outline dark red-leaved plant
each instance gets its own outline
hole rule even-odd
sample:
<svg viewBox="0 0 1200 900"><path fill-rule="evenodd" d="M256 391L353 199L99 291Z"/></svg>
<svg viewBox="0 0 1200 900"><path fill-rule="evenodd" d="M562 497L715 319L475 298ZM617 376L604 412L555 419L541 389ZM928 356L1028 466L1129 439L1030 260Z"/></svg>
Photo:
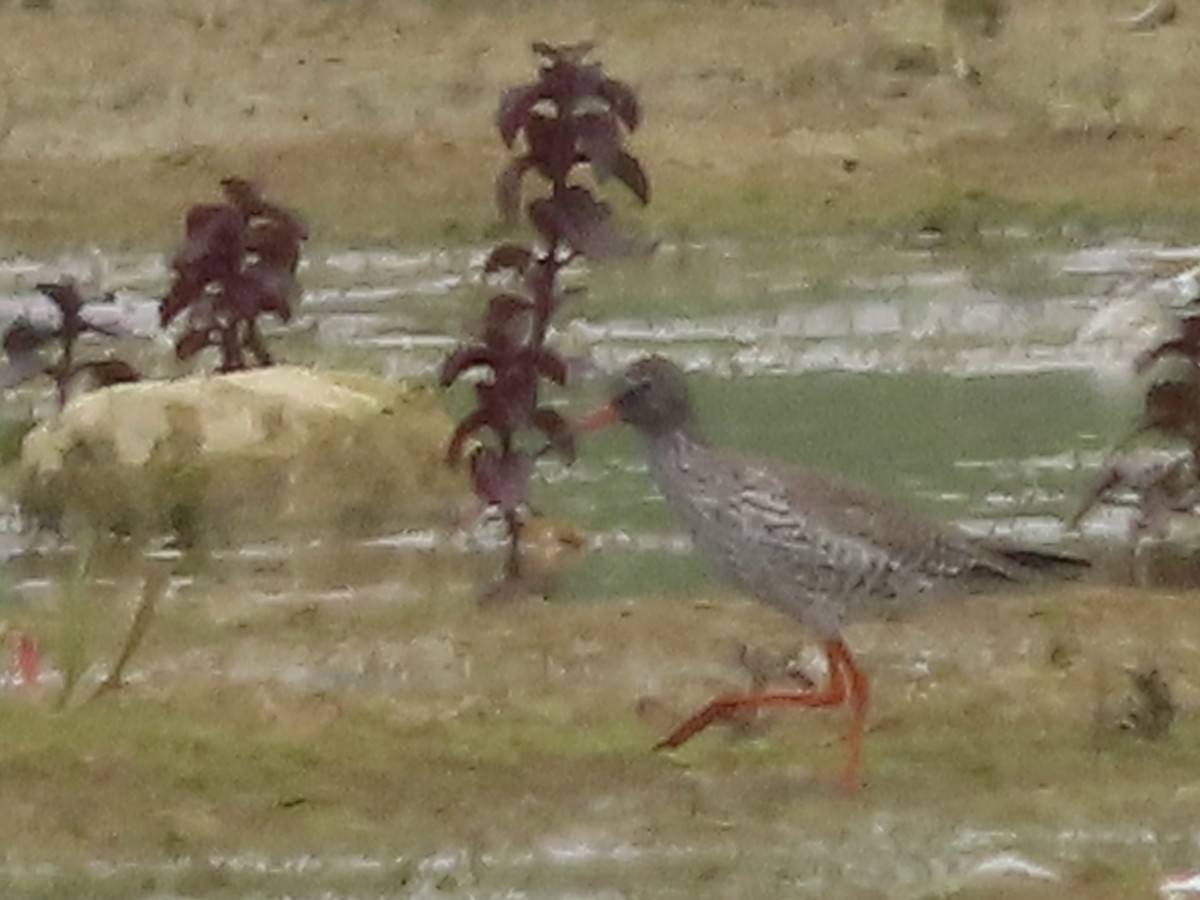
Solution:
<svg viewBox="0 0 1200 900"><path fill-rule="evenodd" d="M6 357L6 365L0 377L0 387L11 387L36 376L45 375L54 379L59 409L66 405L70 385L78 376L87 375L96 387L138 380L140 376L132 366L117 358L79 361L77 343L82 336L88 333L116 338L124 333L119 328L94 322L84 314L89 302L84 298L73 280L64 279L59 282L38 284L36 288L53 302L59 313L58 322L53 324L37 323L23 316L13 321L0 337ZM52 348L57 350L57 357L49 360L42 353ZM99 302L110 303L113 295L105 295Z"/></svg>
<svg viewBox="0 0 1200 900"><path fill-rule="evenodd" d="M1137 511L1132 524L1133 537L1165 537L1172 512L1195 512L1200 501L1200 297L1191 301L1178 322L1175 335L1139 354L1134 361L1134 372L1143 375L1164 359L1175 364L1151 380L1145 392L1142 414L1133 431L1117 444L1119 449L1145 433L1153 433L1184 447L1177 455L1145 461L1132 457L1119 456L1108 465L1092 485L1071 520L1074 527L1104 499L1120 488L1131 489L1137 498Z"/></svg>
<svg viewBox="0 0 1200 900"><path fill-rule="evenodd" d="M600 64L587 61L591 43L560 46L535 43L532 50L541 58L537 80L503 92L495 122L506 148L522 148L496 180L496 201L505 222L515 223L523 212L537 234L537 244L503 243L491 252L484 265L485 275L506 277L506 289L490 298L479 335L450 354L442 367L441 384L447 387L469 370L483 372L475 386L476 406L457 426L446 449L449 463L456 466L466 456L476 496L503 516L510 542L504 577L510 583L521 578L520 533L530 507L529 486L536 459L551 450L570 462L574 455L574 439L563 417L540 402L542 382L564 385L568 369L560 356L545 345L549 324L567 296L558 283L561 270L579 257L599 259L645 252L648 245L617 230L610 206L596 197L592 187L616 179L643 204L649 201L649 182L640 164L624 147L625 136L639 127L641 112L635 93L626 83L607 77ZM523 205L527 175L537 175L545 186Z"/></svg>
<svg viewBox="0 0 1200 900"><path fill-rule="evenodd" d="M226 203L194 205L186 212L185 237L169 263L175 280L160 304L160 322L165 328L186 311L185 326L175 345L178 358L186 361L208 347L218 348L220 373L273 363L262 334L258 319L268 314L287 322L300 289L296 277L302 243L309 237L307 227L298 214L265 200L255 185L238 177L221 180Z"/></svg>

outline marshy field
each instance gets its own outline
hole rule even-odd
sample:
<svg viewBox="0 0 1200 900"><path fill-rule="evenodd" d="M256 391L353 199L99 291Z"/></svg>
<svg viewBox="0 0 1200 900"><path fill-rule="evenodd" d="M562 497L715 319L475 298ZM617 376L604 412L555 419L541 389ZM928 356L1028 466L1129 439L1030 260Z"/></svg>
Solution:
<svg viewBox="0 0 1200 900"><path fill-rule="evenodd" d="M134 330L122 343L150 376L170 377L156 312L188 206L218 199L217 180L236 173L303 215L309 226L293 320L267 333L276 359L299 366L377 374L430 390L445 356L480 319L486 248L516 233L498 220L492 183L509 156L494 127L500 91L536 76L531 42L596 41L593 57L638 93L644 120L629 142L653 185L647 208L599 184L623 223L658 243L649 257L571 267L566 282L586 288L555 321L550 344L592 364L551 400L565 416L583 413L630 358L659 351L688 369L709 431L718 441L836 471L971 531L1093 553L1101 562L1088 580L923 610L906 621L853 625L846 638L875 683L863 791L849 797L835 788L845 714L761 714L659 754L652 745L712 694L822 676L820 649L804 630L708 579L651 487L635 440L617 433L586 442L575 464L539 463L534 496L543 524L529 537L538 590L506 603L479 599L500 561L499 531L475 522L467 491L418 523L389 508L314 530L195 542L34 533L20 517L12 464L0 476L5 493L0 634L0 894L6 897L1043 898L1182 898L1200 893L1200 638L1195 563L1186 542L1131 545L1129 492L1070 530L1063 525L1138 417L1146 382L1132 375L1133 358L1170 332L1198 251L1200 22L1186 10L1156 28L1130 28L1137 3L1033 0L1008 4L898 0L555 2L13 0L0 8L0 324L48 312L34 285L72 275L93 292L110 291ZM4 395L0 434L53 415L47 385L34 381ZM39 683L25 686L7 660L19 634L37 640ZM325 472L322 491L359 492L370 471ZM98 689L134 629L140 639L117 687ZM453 416L469 405L468 387L443 395Z"/></svg>

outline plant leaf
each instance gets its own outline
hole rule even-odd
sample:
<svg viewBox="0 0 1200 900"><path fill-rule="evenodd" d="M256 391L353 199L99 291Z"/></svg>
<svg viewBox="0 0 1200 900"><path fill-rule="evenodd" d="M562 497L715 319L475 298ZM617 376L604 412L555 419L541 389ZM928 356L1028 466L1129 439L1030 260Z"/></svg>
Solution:
<svg viewBox="0 0 1200 900"><path fill-rule="evenodd" d="M34 352L39 349L57 336L57 330L54 326L37 325L26 318L20 316L10 324L3 334L2 342L5 353L11 358L15 359Z"/></svg>
<svg viewBox="0 0 1200 900"><path fill-rule="evenodd" d="M597 87L596 94L607 103L630 132L636 131L640 124L641 116L640 105L635 92L628 84L619 80L605 77Z"/></svg>
<svg viewBox="0 0 1200 900"><path fill-rule="evenodd" d="M522 156L509 163L497 178L495 187L497 207L505 223L512 224L517 221L520 209L521 185L524 174L532 165L532 161L526 156Z"/></svg>
<svg viewBox="0 0 1200 900"><path fill-rule="evenodd" d="M616 227L608 204L596 200L586 188L573 186L553 197L540 199L530 204L529 213L530 220L550 244L561 238L577 252L590 258L597 259L636 255L649 251L649 246L644 242L622 234Z"/></svg>
<svg viewBox="0 0 1200 900"><path fill-rule="evenodd" d="M298 292L298 286L293 276L288 271L267 267L256 266L248 267L241 280L242 288L247 294L255 312L246 318L252 319L258 315L269 313L273 314L283 322L289 322L292 314L290 301L292 296Z"/></svg>
<svg viewBox="0 0 1200 900"><path fill-rule="evenodd" d="M454 468L461 459L463 447L467 439L475 432L485 427L491 427L491 412L485 408L477 408L467 415L458 425L453 432L447 445L446 458L448 465Z"/></svg>
<svg viewBox="0 0 1200 900"><path fill-rule="evenodd" d="M299 219L292 216L281 219L272 218L258 222L248 229L245 236L246 251L258 257L256 265L261 268L271 268L293 274L298 267L302 242L307 238L307 230Z"/></svg>
<svg viewBox="0 0 1200 900"><path fill-rule="evenodd" d="M560 386L565 386L568 376L568 372L566 364L560 355L554 351L543 347L539 353L535 362L536 369L540 375Z"/></svg>
<svg viewBox="0 0 1200 900"><path fill-rule="evenodd" d="M557 45L542 41L534 42L531 46L532 51L546 62L552 65L577 66L581 65L586 57L595 47L595 41L586 40L570 44L561 44Z"/></svg>
<svg viewBox="0 0 1200 900"><path fill-rule="evenodd" d="M244 329L243 346L253 355L260 366L269 366L273 364L273 359L266 345L256 320L252 319L244 323Z"/></svg>
<svg viewBox="0 0 1200 900"><path fill-rule="evenodd" d="M574 434L566 419L554 410L544 407L540 407L534 411L531 420L532 425L545 434L551 448L568 462L574 462L576 455L576 450Z"/></svg>
<svg viewBox="0 0 1200 900"><path fill-rule="evenodd" d="M558 115L565 118L570 112L579 108L589 100L599 96L599 88L605 78L602 68L599 64L587 64L565 56L553 65L543 68L541 80L545 86L548 97L556 108Z"/></svg>
<svg viewBox="0 0 1200 900"><path fill-rule="evenodd" d="M486 345L499 351L510 350L526 341L531 331L534 306L532 301L518 294L504 293L495 296L490 300L484 326L483 338Z"/></svg>
<svg viewBox="0 0 1200 900"><path fill-rule="evenodd" d="M84 304L84 299L80 293L76 284L70 278L58 283L40 283L36 285L37 290L53 301L59 309L63 317L63 325L67 325L67 321L76 317Z"/></svg>
<svg viewBox="0 0 1200 900"><path fill-rule="evenodd" d="M231 319L250 320L263 311L262 284L249 273L236 272L222 279L217 297L217 307L230 315Z"/></svg>
<svg viewBox="0 0 1200 900"><path fill-rule="evenodd" d="M239 269L244 255L243 236L244 220L236 208L224 204L194 205L187 213L184 239L172 259L171 266L178 272L194 269L199 281L210 281Z"/></svg>
<svg viewBox="0 0 1200 900"><path fill-rule="evenodd" d="M529 150L526 155L532 164L545 178L553 183L558 183L564 180L576 161L576 130L574 120L534 114L530 118L525 130Z"/></svg>
<svg viewBox="0 0 1200 900"><path fill-rule="evenodd" d="M475 345L470 345L457 349L448 356L443 364L439 378L440 387L447 387L455 381L463 372L478 366L495 367L495 354L491 349Z"/></svg>
<svg viewBox="0 0 1200 900"><path fill-rule="evenodd" d="M211 332L212 342L219 349L221 361L217 371L222 372L240 371L246 368L245 360L240 341L238 340L236 322L227 326L215 329Z"/></svg>
<svg viewBox="0 0 1200 900"><path fill-rule="evenodd" d="M598 181L602 182L612 175L618 158L622 151L621 144L621 134L615 118L609 113L585 113L574 118L579 150L590 163Z"/></svg>
<svg viewBox="0 0 1200 900"><path fill-rule="evenodd" d="M526 127L535 105L544 98L544 87L539 81L505 90L502 94L496 116L496 125L502 140L507 148L511 149L519 132Z"/></svg>
<svg viewBox="0 0 1200 900"><path fill-rule="evenodd" d="M648 179L638 160L630 154L624 151L620 151L613 165L612 174L625 184L643 205L648 204L650 197L650 188Z"/></svg>
<svg viewBox="0 0 1200 900"><path fill-rule="evenodd" d="M88 372L96 387L107 387L115 384L136 382L141 380L141 374L136 368L121 359L108 359L104 360L80 363L76 368L72 376Z"/></svg>
<svg viewBox="0 0 1200 900"><path fill-rule="evenodd" d="M534 259L533 251L527 247L511 243L505 243L498 246L491 251L484 264L484 273L491 274L507 269L511 269L520 274L526 271Z"/></svg>
<svg viewBox="0 0 1200 900"><path fill-rule="evenodd" d="M182 361L189 359L207 347L214 344L211 329L188 329L177 341L175 346L177 358Z"/></svg>
<svg viewBox="0 0 1200 900"><path fill-rule="evenodd" d="M219 183L225 194L229 204L237 210L246 219L257 216L265 215L268 205L256 184L246 179L234 176L222 178Z"/></svg>
<svg viewBox="0 0 1200 900"><path fill-rule="evenodd" d="M552 246L557 243L560 238L564 238L560 216L551 198L541 198L530 203L528 209L528 215L531 222L548 245Z"/></svg>
<svg viewBox="0 0 1200 900"><path fill-rule="evenodd" d="M191 278L179 273L166 296L160 301L159 312L160 327L166 327L183 311L193 304L203 293L203 285Z"/></svg>
<svg viewBox="0 0 1200 900"><path fill-rule="evenodd" d="M476 387L480 408L488 410L489 424L499 436L508 437L529 424L537 403L537 373L531 362L529 351L522 351L496 367L494 381L478 383Z"/></svg>

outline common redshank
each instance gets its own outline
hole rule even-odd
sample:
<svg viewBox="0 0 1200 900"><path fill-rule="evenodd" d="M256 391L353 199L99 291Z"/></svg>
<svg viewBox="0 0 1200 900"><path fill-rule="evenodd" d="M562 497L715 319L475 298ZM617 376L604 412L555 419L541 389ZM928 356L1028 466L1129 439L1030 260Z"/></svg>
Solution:
<svg viewBox="0 0 1200 900"><path fill-rule="evenodd" d="M765 690L717 697L671 732L657 748L677 748L710 725L746 710L767 707L829 708L847 706L852 710L841 784L852 791L861 784L864 734L870 694L869 677L855 662L841 634L845 623L861 618L889 618L930 599L994 590L1026 582L1046 570L1078 573L1087 562L1043 551L986 545L953 527L938 525L867 489L811 469L714 448L705 441L697 425L684 373L667 359L653 355L631 364L615 387L610 401L579 422L579 431L596 430L620 420L634 427L645 441L651 474L669 505L691 532L695 547L716 573L744 592L800 621L820 637L829 669L825 686L800 690Z"/></svg>

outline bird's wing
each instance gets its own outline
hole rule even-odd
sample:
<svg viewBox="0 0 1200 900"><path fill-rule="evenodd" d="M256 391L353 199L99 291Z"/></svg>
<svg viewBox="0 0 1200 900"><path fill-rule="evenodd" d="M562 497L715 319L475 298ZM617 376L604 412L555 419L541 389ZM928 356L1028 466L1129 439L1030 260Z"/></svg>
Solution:
<svg viewBox="0 0 1200 900"><path fill-rule="evenodd" d="M1019 566L973 541L969 536L955 528L930 521L880 493L806 467L761 461L749 456L725 457L735 471L728 474L740 487L742 509L754 509L777 540L794 542L800 533L817 536L830 553L851 553L867 570L903 570L934 579L952 578L965 574L1003 580L1019 578Z"/></svg>

